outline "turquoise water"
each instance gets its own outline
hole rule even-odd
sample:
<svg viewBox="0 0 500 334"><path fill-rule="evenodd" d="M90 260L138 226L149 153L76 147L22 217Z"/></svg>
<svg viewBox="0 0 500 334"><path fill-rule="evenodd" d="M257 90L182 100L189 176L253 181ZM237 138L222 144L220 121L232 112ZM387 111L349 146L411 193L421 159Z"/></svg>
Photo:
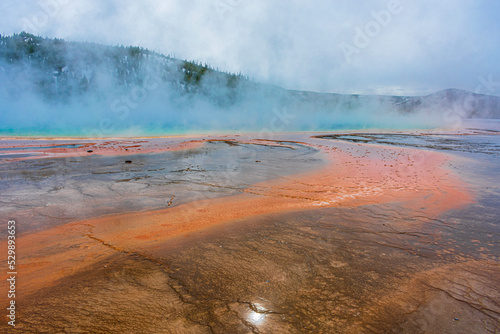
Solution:
<svg viewBox="0 0 500 334"><path fill-rule="evenodd" d="M416 126L369 126L362 124L342 123L344 124L325 125L321 125L317 127L303 126L292 127L277 131L272 131L269 126L255 127L235 127L231 128L223 127L218 128L210 127L204 128L200 127L192 128L187 127L183 128L181 127L158 129L159 128L147 129L142 128L138 129L123 129L105 133L99 130L95 130L67 129L63 130L57 129L48 129L44 130L38 129L23 129L19 130L3 129L0 128L0 137L4 137L63 138L111 138L156 137L167 136L190 135L231 134L260 133L264 138L276 133L311 132L316 132L353 131L370 129L375 130L421 130L432 129L433 127L414 125Z"/></svg>

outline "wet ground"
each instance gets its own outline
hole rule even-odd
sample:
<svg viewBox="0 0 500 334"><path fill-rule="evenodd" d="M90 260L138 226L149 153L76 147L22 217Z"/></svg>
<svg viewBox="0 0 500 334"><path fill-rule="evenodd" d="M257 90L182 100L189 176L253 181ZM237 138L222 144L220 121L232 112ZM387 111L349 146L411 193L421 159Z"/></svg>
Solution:
<svg viewBox="0 0 500 334"><path fill-rule="evenodd" d="M0 213L5 217L13 217L25 221L18 232L31 232L36 229L44 229L61 224L114 213L120 213L165 208L185 203L223 196L236 195L252 184L300 172L323 164L321 152L317 149L307 146L293 143L269 145L248 144L222 140L223 141L207 141L202 147L172 152L167 152L117 156L86 155L74 157L7 161L0 164L0 187L2 194ZM0 235L4 235L6 231L0 231Z"/></svg>
<svg viewBox="0 0 500 334"><path fill-rule="evenodd" d="M252 137L212 140L190 150L119 156L83 156L52 159L6 160L0 164L1 217L16 218L20 231L19 303L17 333L422 333L500 333L500 277L499 246L500 218L500 136L493 131L469 130L467 135L396 133L325 134L313 139L310 134L280 135L273 141L255 141ZM467 201L464 192L470 193L474 201ZM331 201L324 201L333 193L338 195ZM344 155L329 155L333 149ZM437 159L444 151L446 160ZM9 330L4 322L0 328Z"/></svg>
<svg viewBox="0 0 500 334"><path fill-rule="evenodd" d="M356 143L374 144L391 145L424 149L429 149L441 151L446 151L470 153L477 153L491 155L498 155L500 152L500 146L495 136L490 135L489 131L500 135L500 131L489 130L474 134L461 136L446 134L427 134L423 135L417 134L386 134L374 133L346 134L317 136L319 138L335 140L339 140Z"/></svg>

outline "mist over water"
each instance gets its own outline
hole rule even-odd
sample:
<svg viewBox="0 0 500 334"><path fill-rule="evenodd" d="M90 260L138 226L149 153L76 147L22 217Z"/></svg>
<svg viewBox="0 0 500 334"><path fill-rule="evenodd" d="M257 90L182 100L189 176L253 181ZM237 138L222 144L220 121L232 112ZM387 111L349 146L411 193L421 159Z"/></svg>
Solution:
<svg viewBox="0 0 500 334"><path fill-rule="evenodd" d="M15 94L2 84L0 92L1 105L0 109L1 119L0 132L4 135L46 135L102 137L119 135L126 136L222 132L259 132L268 133L292 131L321 131L325 130L377 128L390 129L427 128L441 125L439 118L426 114L403 115L397 112L373 103L362 104L351 109L315 106L313 102L294 105L293 101L285 101L278 95L269 95L259 90L242 88L236 93L239 97L237 103L215 103L202 95L178 95L177 91L167 85L159 85L155 90L149 91L139 86L131 88L129 94L119 91L112 85L100 84L96 92L82 99L72 98L66 101L48 100L36 93L28 84Z"/></svg>
<svg viewBox="0 0 500 334"><path fill-rule="evenodd" d="M252 82L242 75L235 75L213 69L208 66L180 60L138 48L110 47L95 44L65 42L61 40L43 39L25 33L2 38L0 64L0 134L9 136L62 136L95 137L166 135L208 133L258 132L264 137L271 137L274 133L296 131L324 131L342 129L364 129L368 128L391 129L429 128L447 125L440 111L427 108L406 111L397 107L395 97L385 97L311 93L285 90L279 87Z"/></svg>

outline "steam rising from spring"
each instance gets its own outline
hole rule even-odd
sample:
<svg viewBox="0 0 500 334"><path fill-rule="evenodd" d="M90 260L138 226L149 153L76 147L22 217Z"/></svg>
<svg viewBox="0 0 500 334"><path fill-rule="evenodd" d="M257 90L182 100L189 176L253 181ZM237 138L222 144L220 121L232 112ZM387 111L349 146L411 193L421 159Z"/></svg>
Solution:
<svg viewBox="0 0 500 334"><path fill-rule="evenodd" d="M0 132L4 135L33 135L98 137L160 135L195 133L255 132L268 135L276 132L297 131L323 131L339 129L381 128L390 129L426 128L452 124L448 119L459 120L466 113L458 112L445 119L441 110L433 110L432 104L422 105L408 98L363 96L289 91L276 86L254 83L244 76L222 72L205 65L180 60L139 48L111 47L86 43L76 43L37 37L26 33L0 38L0 44Z"/></svg>

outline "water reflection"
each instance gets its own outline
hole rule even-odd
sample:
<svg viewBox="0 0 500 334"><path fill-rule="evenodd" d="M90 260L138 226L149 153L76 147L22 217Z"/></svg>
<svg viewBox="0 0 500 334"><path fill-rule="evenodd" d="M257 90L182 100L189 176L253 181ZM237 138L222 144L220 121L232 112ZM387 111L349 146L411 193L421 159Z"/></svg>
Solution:
<svg viewBox="0 0 500 334"><path fill-rule="evenodd" d="M263 306L257 303L253 303L251 307L250 306L250 311L248 317L248 319L252 324L259 325L263 324L265 320L267 312L268 312Z"/></svg>

